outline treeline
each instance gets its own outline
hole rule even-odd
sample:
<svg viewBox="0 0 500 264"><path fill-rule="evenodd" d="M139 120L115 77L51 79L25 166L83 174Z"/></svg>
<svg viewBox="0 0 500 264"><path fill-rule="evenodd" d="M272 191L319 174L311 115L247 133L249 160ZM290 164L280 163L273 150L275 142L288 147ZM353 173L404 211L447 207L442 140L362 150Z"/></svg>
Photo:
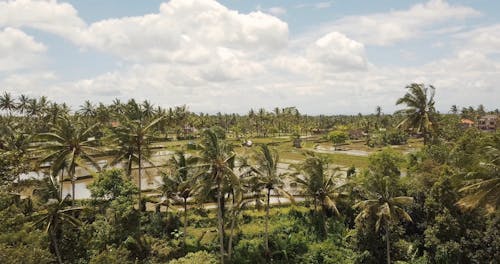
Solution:
<svg viewBox="0 0 500 264"><path fill-rule="evenodd" d="M190 112L186 106L181 106L166 108L155 106L148 101L138 102L132 99L125 103L116 98L110 106L102 103L95 104L87 100L77 109L70 109L67 104L52 102L44 96L37 98L31 98L25 95L13 96L5 91L0 97L0 109L4 114L2 122L30 123L24 129L29 129L30 133L49 132L51 125L55 124L59 116L66 115L81 119L90 124L98 123L104 126L109 126L122 118L119 116L128 108L135 108L142 113L143 117L152 119L162 117L162 121L155 126L160 133L170 133L182 138L191 136L193 129L198 130L215 126L219 126L237 137L272 136L319 133L341 126L345 126L350 129L358 129L366 133L373 132L381 129L392 129L397 127L404 118L403 112L389 113L384 113L380 106L375 107L373 114L341 115L324 115L310 116L300 113L296 107L275 108L271 110L261 109L251 109L246 115L221 113L211 114ZM461 108L453 104L448 112L436 116L440 118L452 117L465 118L476 121L485 114L499 114L499 109L487 110L482 104L475 108L471 106Z"/></svg>

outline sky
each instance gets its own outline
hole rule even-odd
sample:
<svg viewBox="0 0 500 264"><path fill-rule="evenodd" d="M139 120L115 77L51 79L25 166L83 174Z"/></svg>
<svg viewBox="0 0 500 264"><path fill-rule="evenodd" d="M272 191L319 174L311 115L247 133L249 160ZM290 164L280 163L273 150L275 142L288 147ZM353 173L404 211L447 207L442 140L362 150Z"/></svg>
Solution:
<svg viewBox="0 0 500 264"><path fill-rule="evenodd" d="M406 92L405 87L414 82L436 87L436 108L446 113L452 105L465 106L482 104L490 110L500 107L500 0L431 0L425 1L381 0L375 1L307 0L169 0L83 0L79 1L31 0L0 1L0 92L8 92L15 96L23 94L33 97L44 95L54 101L67 103L76 111L85 100L110 104L114 98L146 100L163 107L186 105L193 112L245 113L250 109L295 106L304 114L342 114L373 113L378 105L388 114L400 108L394 102Z"/></svg>

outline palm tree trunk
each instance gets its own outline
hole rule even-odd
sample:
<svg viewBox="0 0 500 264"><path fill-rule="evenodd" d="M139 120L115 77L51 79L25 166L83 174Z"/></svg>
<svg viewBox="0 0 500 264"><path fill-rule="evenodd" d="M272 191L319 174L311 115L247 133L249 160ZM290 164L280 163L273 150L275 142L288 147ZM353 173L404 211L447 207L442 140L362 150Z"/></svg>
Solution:
<svg viewBox="0 0 500 264"><path fill-rule="evenodd" d="M61 169L60 187L60 195L61 201L64 197L63 196L63 192L64 176L64 169L65 168Z"/></svg>
<svg viewBox="0 0 500 264"><path fill-rule="evenodd" d="M423 142L424 146L428 145L430 140L430 134L427 130L426 128L423 132Z"/></svg>
<svg viewBox="0 0 500 264"><path fill-rule="evenodd" d="M50 235L56 256L59 264L61 264L63 263L61 257L59 250L59 248L57 242L57 238L56 240L55 235L52 230L50 233Z"/></svg>
<svg viewBox="0 0 500 264"><path fill-rule="evenodd" d="M387 223L386 226L386 246L387 260L387 264L389 264L391 263L390 254L390 236L389 223Z"/></svg>
<svg viewBox="0 0 500 264"><path fill-rule="evenodd" d="M141 194L142 190L141 186L142 166L142 158L141 147L139 143L138 148L138 190L139 188L138 195L138 213L139 217L138 224L138 230L139 238L141 235L141 221L142 203Z"/></svg>
<svg viewBox="0 0 500 264"><path fill-rule="evenodd" d="M75 190L76 180L74 179L74 175L72 178L72 206L75 206Z"/></svg>
<svg viewBox="0 0 500 264"><path fill-rule="evenodd" d="M269 252L269 233L268 229L269 221L270 203L270 189L268 189L267 194L266 212L265 225L265 249L267 255Z"/></svg>
<svg viewBox="0 0 500 264"><path fill-rule="evenodd" d="M218 213L217 211L218 223L219 238L220 248L220 256L221 264L224 264L224 232L223 230L224 222L222 214L222 189L221 184L219 181L217 184L218 195L217 196Z"/></svg>
<svg viewBox="0 0 500 264"><path fill-rule="evenodd" d="M231 219L230 235L228 245L228 258L230 262L231 260L232 254L232 250L233 236L235 224L237 216L237 215L234 203L233 204L233 208L232 206L233 211L232 220Z"/></svg>
<svg viewBox="0 0 500 264"><path fill-rule="evenodd" d="M186 248L186 244L187 230L187 200L188 199L184 198L184 226L183 243L184 249Z"/></svg>
<svg viewBox="0 0 500 264"><path fill-rule="evenodd" d="M72 187L72 205L74 208L75 204L75 187L76 183L75 174L75 168L72 168L70 171L70 175Z"/></svg>
<svg viewBox="0 0 500 264"><path fill-rule="evenodd" d="M141 187L142 183L141 184L142 176L142 155L140 146L138 146L138 190L139 188L138 197L138 209L140 213L142 210L142 201L141 197L142 189Z"/></svg>

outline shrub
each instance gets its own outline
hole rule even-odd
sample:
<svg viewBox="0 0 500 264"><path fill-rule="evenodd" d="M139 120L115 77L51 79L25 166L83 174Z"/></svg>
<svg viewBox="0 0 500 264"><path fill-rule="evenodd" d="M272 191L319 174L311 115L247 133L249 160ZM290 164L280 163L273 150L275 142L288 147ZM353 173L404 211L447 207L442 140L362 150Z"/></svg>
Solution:
<svg viewBox="0 0 500 264"><path fill-rule="evenodd" d="M170 261L169 263L172 264L217 264L217 257L213 254L211 254L205 251L200 251L192 253L194 252L189 253L184 257Z"/></svg>
<svg viewBox="0 0 500 264"><path fill-rule="evenodd" d="M347 133L343 131L339 130L337 130L330 132L328 135L329 140L335 145L335 148L339 145L343 143L349 138Z"/></svg>
<svg viewBox="0 0 500 264"><path fill-rule="evenodd" d="M386 144L395 145L402 145L406 144L408 139L408 135L405 133L401 131L397 130L393 130L393 131L386 132L384 135L384 140Z"/></svg>
<svg viewBox="0 0 500 264"><path fill-rule="evenodd" d="M1 263L6 264L15 264L19 263L32 264L38 264L53 263L55 259L48 249L42 248L38 248L32 245L18 245L14 247L7 245L3 243L0 243L0 257Z"/></svg>
<svg viewBox="0 0 500 264"><path fill-rule="evenodd" d="M330 264L334 264L339 263L346 264L353 263L353 259L354 253L350 250L343 247L336 246L332 241L327 240L327 241L310 245L307 253L302 256L300 263L309 264L317 263Z"/></svg>
<svg viewBox="0 0 500 264"><path fill-rule="evenodd" d="M118 248L110 247L103 251L99 254L91 258L89 263L92 264L124 264L133 263L128 258L130 253L127 249L123 248Z"/></svg>
<svg viewBox="0 0 500 264"><path fill-rule="evenodd" d="M252 239L241 239L234 249L234 262L237 263L243 263L241 264L248 263L248 264L255 263L266 263L264 252L263 238L256 238Z"/></svg>

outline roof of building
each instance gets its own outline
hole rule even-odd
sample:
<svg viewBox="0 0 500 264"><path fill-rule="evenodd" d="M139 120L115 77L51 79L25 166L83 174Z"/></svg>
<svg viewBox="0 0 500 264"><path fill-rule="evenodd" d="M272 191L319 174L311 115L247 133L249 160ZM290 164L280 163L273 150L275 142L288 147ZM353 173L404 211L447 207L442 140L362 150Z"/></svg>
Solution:
<svg viewBox="0 0 500 264"><path fill-rule="evenodd" d="M461 118L460 123L465 124L474 124L474 121L473 121L469 119L462 119Z"/></svg>
<svg viewBox="0 0 500 264"><path fill-rule="evenodd" d="M491 114L489 115L485 115L480 118L481 119L497 119L498 117L497 115Z"/></svg>

